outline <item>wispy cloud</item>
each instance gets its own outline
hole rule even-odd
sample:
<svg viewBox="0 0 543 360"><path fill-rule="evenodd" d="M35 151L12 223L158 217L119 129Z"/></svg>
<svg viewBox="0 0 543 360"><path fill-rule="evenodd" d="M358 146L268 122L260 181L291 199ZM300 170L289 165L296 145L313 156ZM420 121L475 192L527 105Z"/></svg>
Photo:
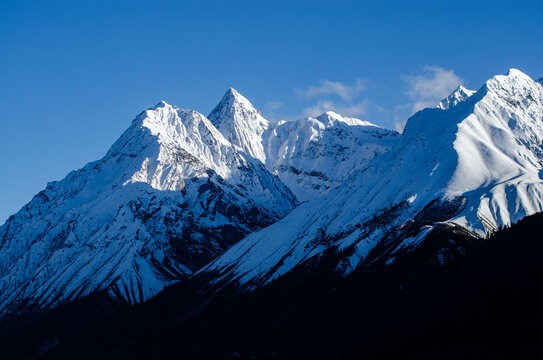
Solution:
<svg viewBox="0 0 543 360"><path fill-rule="evenodd" d="M334 95L338 96L345 101L351 101L355 95L365 90L366 86L365 82L360 79L358 79L351 85L344 84L340 82L336 82L328 80L321 80L319 85L314 85L310 86L305 90L297 90L296 92L300 95L305 97L310 98L321 96L325 96Z"/></svg>
<svg viewBox="0 0 543 360"><path fill-rule="evenodd" d="M463 82L461 78L455 74L453 70L448 70L438 66L425 66L423 69L423 74L407 76L405 78L408 84L408 89L407 94L413 101L412 110L417 111L426 107L435 106L441 100L447 96L457 87Z"/></svg>
<svg viewBox="0 0 543 360"><path fill-rule="evenodd" d="M326 111L333 111L345 116L355 117L364 115L366 112L369 104L368 100L364 100L360 102L352 104L338 104L330 100L322 100L312 106L308 107L303 110L303 116L316 116L321 114Z"/></svg>
<svg viewBox="0 0 543 360"><path fill-rule="evenodd" d="M303 90L294 90L298 95L304 98L309 99L320 98L317 102L307 107L302 110L302 116L316 116L321 114L326 111L333 111L345 116L350 116L354 117L363 115L367 112L368 101L357 98L360 93L367 89L367 82L357 78L353 83L350 84L322 79L318 85L312 85Z"/></svg>
<svg viewBox="0 0 543 360"><path fill-rule="evenodd" d="M394 123L394 130L398 131L398 132L402 133L404 129L407 122L408 118L412 113L413 104L408 103L406 104L396 105L392 111L392 115Z"/></svg>
<svg viewBox="0 0 543 360"><path fill-rule="evenodd" d="M436 106L442 99L446 97L456 88L464 82L453 70L449 70L439 66L424 66L421 73L414 75L409 75L402 77L407 84L407 89L405 93L411 101L401 104L395 106L389 113L393 118L395 130L402 132L409 117L414 113L424 108Z"/></svg>
<svg viewBox="0 0 543 360"><path fill-rule="evenodd" d="M292 120L310 116L317 116L327 111L333 111L345 116L362 118L375 123L393 125L395 130L402 132L408 119L413 113L426 107L434 107L441 100L450 94L463 81L452 69L448 69L438 66L424 66L418 72L400 77L405 83L405 89L397 88L386 96L392 96L405 97L399 104L389 104L385 107L379 105L372 96L378 96L373 93L369 94L364 92L370 87L375 88L375 83L370 79L363 80L359 79L345 83L323 79L316 85L307 86L304 90L293 90L305 103L300 110L293 113L288 111L288 100L283 104L277 101L268 101L263 107L269 119L276 120ZM382 93L386 87L376 87Z"/></svg>

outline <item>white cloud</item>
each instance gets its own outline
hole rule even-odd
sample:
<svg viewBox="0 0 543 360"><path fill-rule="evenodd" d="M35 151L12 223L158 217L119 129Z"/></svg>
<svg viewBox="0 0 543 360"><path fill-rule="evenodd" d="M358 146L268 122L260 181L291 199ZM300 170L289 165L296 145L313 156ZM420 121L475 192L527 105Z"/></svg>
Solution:
<svg viewBox="0 0 543 360"><path fill-rule="evenodd" d="M411 113L413 106L413 104L409 103L406 104L398 105L394 107L393 114L394 126L394 130L398 131L398 132L402 133L404 129L407 122L407 120Z"/></svg>
<svg viewBox="0 0 543 360"><path fill-rule="evenodd" d="M436 106L439 101L446 97L457 87L462 83L462 79L455 74L453 70L447 70L438 66L424 66L422 75L408 76L404 77L408 84L408 88L407 95L413 100L412 107L412 111L417 111L427 107L431 107Z"/></svg>
<svg viewBox="0 0 543 360"><path fill-rule="evenodd" d="M311 106L305 108L302 112L302 116L317 116L326 111L333 111L345 116L357 117L365 114L368 106L368 100L357 101L355 96L366 89L366 83L360 79L356 79L353 84L345 84L340 82L336 82L328 80L321 80L319 85L314 85L310 86L305 90L295 90L296 93L305 98L312 98L319 97L322 99ZM332 100L330 97L340 97Z"/></svg>
<svg viewBox="0 0 543 360"><path fill-rule="evenodd" d="M317 116L327 111L333 111L340 114L340 115L352 117L362 116L366 113L368 105L368 101L366 100L353 104L338 104L332 101L328 100L323 100L312 106L308 107L303 110L303 116Z"/></svg>
<svg viewBox="0 0 543 360"><path fill-rule="evenodd" d="M333 111L345 116L362 118L380 124L386 123L393 124L395 130L402 132L408 119L413 113L426 107L434 107L441 100L449 95L458 85L462 84L462 79L452 70L437 66L424 66L420 72L402 77L407 86L405 93L407 99L395 106L390 104L387 108L380 106L361 94L374 82L370 80L357 80L351 83L344 83L327 80L321 80L318 85L309 86L303 90L294 90L296 94L307 100L306 107L295 115L286 115L278 116L274 114L273 118L290 120L310 116L317 116L326 111ZM274 106L271 101L268 106L271 113L275 113Z"/></svg>
<svg viewBox="0 0 543 360"><path fill-rule="evenodd" d="M347 85L340 82L335 82L327 80L321 80L320 84L311 86L306 90L301 90L295 91L299 94L306 97L311 98L324 95L337 95L342 99L346 101L350 101L357 94L362 91L366 89L365 83L361 80L357 79L353 85Z"/></svg>

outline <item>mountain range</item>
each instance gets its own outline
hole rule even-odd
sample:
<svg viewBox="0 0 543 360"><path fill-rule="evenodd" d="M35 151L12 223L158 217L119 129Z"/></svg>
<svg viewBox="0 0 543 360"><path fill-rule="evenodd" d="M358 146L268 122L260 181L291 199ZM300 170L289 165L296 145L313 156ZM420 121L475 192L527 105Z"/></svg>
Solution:
<svg viewBox="0 0 543 360"><path fill-rule="evenodd" d="M199 284L194 291L212 298L226 289L248 292L265 287L294 272L311 274L313 268L342 278L354 272L385 272L442 233L461 234L468 239L483 239L543 209L543 85L515 68L490 79L476 92L461 86L433 108L423 109L409 118L402 134L364 121L332 112L292 121L270 121L236 90L230 88L207 117L193 110L180 109L163 101L138 115L103 158L68 174L63 180L52 182L0 228L0 315L38 314L99 294L119 303L136 304L146 302L176 283ZM463 252L464 244L436 242L431 254L442 267Z"/></svg>
<svg viewBox="0 0 543 360"><path fill-rule="evenodd" d="M542 86L518 70L512 69L506 74L489 79L477 92L467 91L461 87L436 107L422 110L409 119L397 144L355 172L341 185L316 200L301 204L287 216L267 228L251 234L235 245L201 271L217 273L218 281L233 281L250 288L268 283L305 262L318 260L324 253L332 251L338 256L332 270L346 274L361 266L371 266L377 262L392 263L396 253L414 248L433 231L437 224L462 228L476 236L486 236L525 217L543 210L543 92Z"/></svg>
<svg viewBox="0 0 543 360"><path fill-rule="evenodd" d="M208 118L195 111L180 109L163 101L138 115L103 158L69 174L65 179L51 183L0 228L0 312L47 309L105 289L113 297L133 304L147 300L167 286L191 275L248 234L272 224L290 212L302 201L319 197L375 156L390 149L399 137L397 133L365 122L331 113L287 123L269 123L243 96L230 88Z"/></svg>

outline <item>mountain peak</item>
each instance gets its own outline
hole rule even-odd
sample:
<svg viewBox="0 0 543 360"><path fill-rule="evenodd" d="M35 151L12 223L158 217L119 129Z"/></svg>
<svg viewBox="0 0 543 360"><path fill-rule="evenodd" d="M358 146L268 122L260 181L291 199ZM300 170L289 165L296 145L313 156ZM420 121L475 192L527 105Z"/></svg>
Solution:
<svg viewBox="0 0 543 360"><path fill-rule="evenodd" d="M452 92L469 92L473 90L469 90L461 84L462 85L460 85Z"/></svg>
<svg viewBox="0 0 543 360"><path fill-rule="evenodd" d="M245 99L239 92L232 87L231 87L226 91L225 96L226 97L228 96L236 98L242 97L241 98Z"/></svg>
<svg viewBox="0 0 543 360"><path fill-rule="evenodd" d="M169 107L173 107L165 101L163 100L161 100L161 101L151 108L151 109L155 110L159 108Z"/></svg>
<svg viewBox="0 0 543 360"><path fill-rule="evenodd" d="M494 101L500 101L514 108L530 106L529 105L534 102L538 104L538 105L543 103L543 95L540 84L519 70L515 69L511 69L504 75L498 75L493 77L486 82L483 88L485 97L488 95L494 98Z"/></svg>
<svg viewBox="0 0 543 360"><path fill-rule="evenodd" d="M337 121L339 121L351 126L378 126L367 121L361 120L356 118L346 117L339 114L333 111L325 111L320 115L316 117L316 119L326 124L330 125Z"/></svg>
<svg viewBox="0 0 543 360"><path fill-rule="evenodd" d="M475 93L475 91L467 89L463 85L459 85L451 94L438 103L437 107L443 110L446 110L456 105L461 102L465 101Z"/></svg>
<svg viewBox="0 0 543 360"><path fill-rule="evenodd" d="M485 85L488 90L506 90L509 92L513 92L514 88L524 88L532 86L534 82L530 77L521 71L517 69L512 68L504 75L497 75L486 81Z"/></svg>
<svg viewBox="0 0 543 360"><path fill-rule="evenodd" d="M525 74L521 71L515 68L511 68L507 71L506 76L528 76Z"/></svg>
<svg viewBox="0 0 543 360"><path fill-rule="evenodd" d="M269 122L263 117L261 112L254 107L246 98L233 88L229 88L224 95L219 103L211 112L208 117L212 124L235 146L240 150L248 155L264 162L266 157L262 143L262 134L269 128Z"/></svg>
<svg viewBox="0 0 543 360"><path fill-rule="evenodd" d="M218 105L214 108L208 117L210 120L213 116L211 115L217 110L224 107L230 108L235 107L243 108L249 111L257 111L248 99L247 99L240 93L236 90L234 88L230 87L225 93L222 98Z"/></svg>
<svg viewBox="0 0 543 360"><path fill-rule="evenodd" d="M329 121L334 121L339 119L343 117L339 114L335 112L328 110L330 111L326 111L319 115L315 117L315 118L324 122Z"/></svg>

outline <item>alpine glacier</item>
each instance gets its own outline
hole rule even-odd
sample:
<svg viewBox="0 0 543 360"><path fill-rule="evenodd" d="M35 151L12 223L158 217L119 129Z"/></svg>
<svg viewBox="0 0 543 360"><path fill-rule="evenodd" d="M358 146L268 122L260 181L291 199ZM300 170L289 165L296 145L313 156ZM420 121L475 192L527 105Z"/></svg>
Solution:
<svg viewBox="0 0 543 360"><path fill-rule="evenodd" d="M399 251L405 251L421 242L436 225L460 226L480 236L493 232L500 227L516 222L526 216L543 210L543 86L518 70L512 69L505 75L495 76L475 93L461 87L436 107L421 110L409 119L401 139L395 147L372 160L368 166L357 170L340 186L322 197L301 205L280 221L243 239L200 272L214 274L216 283L233 282L250 288L265 284L289 271L298 265L318 260L324 253L335 252L337 259L335 269L340 273L348 273L359 266L370 265L374 261L391 262Z"/></svg>

